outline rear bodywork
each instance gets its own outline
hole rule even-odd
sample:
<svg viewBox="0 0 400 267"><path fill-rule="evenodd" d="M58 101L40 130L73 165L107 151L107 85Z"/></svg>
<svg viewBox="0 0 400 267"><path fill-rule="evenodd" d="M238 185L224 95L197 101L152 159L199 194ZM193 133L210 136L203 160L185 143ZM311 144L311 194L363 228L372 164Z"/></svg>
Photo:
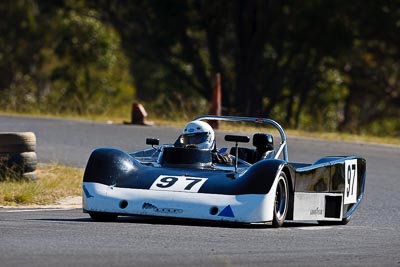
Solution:
<svg viewBox="0 0 400 267"><path fill-rule="evenodd" d="M244 121L272 125L278 130L280 137L280 145L267 157L250 163L236 156L234 165L212 163L210 152L196 149L181 148L175 144L161 145L131 153L111 148L100 148L93 151L88 161L83 178L83 211L93 215L138 215L214 221L222 221L244 223L261 223L270 222L274 216L274 205L276 197L277 179L282 172L286 175L289 187L288 208L285 220L310 221L347 222L362 199L365 185L366 169L365 159L355 156L346 156L324 157L311 164L289 162L285 132L275 121L267 119L240 117L204 116L196 119L201 120ZM239 151L236 143L236 151Z"/></svg>

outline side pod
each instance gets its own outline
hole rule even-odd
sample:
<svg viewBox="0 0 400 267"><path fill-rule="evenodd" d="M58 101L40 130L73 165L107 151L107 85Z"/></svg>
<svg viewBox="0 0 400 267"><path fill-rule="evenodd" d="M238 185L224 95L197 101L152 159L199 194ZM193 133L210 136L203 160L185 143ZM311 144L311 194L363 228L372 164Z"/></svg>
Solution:
<svg viewBox="0 0 400 267"><path fill-rule="evenodd" d="M120 150L111 148L100 148L93 151L90 157L86 166L83 178L83 182L94 182L103 184L108 185L117 185L120 181L136 172L139 167L139 163L135 160L128 154Z"/></svg>
<svg viewBox="0 0 400 267"><path fill-rule="evenodd" d="M249 192L257 194L268 194L277 176L277 174L287 166L291 172L291 167L285 163L287 162L280 160L274 159L272 160L263 160L258 162L251 167L250 167L248 171L243 174L242 178L245 183L241 185L241 193L245 193ZM293 179L293 175L289 175L288 179ZM291 180L288 184L293 185L293 181Z"/></svg>

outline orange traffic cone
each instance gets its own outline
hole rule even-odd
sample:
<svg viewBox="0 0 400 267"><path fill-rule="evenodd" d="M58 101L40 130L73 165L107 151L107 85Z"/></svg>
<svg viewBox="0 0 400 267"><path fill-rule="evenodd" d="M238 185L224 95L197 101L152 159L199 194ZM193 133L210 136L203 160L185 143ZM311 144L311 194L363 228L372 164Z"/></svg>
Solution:
<svg viewBox="0 0 400 267"><path fill-rule="evenodd" d="M151 122L146 122L147 113L143 105L135 102L135 103L132 104L131 117L131 121L130 123L124 122L126 124L146 125L153 125L153 123Z"/></svg>

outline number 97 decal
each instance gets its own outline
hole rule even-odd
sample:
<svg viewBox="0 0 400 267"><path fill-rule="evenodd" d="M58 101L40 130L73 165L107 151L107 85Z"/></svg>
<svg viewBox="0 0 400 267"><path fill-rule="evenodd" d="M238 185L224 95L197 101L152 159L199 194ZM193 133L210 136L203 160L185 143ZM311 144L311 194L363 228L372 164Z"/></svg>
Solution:
<svg viewBox="0 0 400 267"><path fill-rule="evenodd" d="M202 185L206 182L207 178L194 177L184 176L174 176L160 175L153 183L149 190L160 190L171 191L190 192L194 193L199 191Z"/></svg>
<svg viewBox="0 0 400 267"><path fill-rule="evenodd" d="M345 163L345 183L344 200L344 204L349 204L358 202L357 201L357 176L358 178L357 171L357 159L352 159L354 160L346 160Z"/></svg>

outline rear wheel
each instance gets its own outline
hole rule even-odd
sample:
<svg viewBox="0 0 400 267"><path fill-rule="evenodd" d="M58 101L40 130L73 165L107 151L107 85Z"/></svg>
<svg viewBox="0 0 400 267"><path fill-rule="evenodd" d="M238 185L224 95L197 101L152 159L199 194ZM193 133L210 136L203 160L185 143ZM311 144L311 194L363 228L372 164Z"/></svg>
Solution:
<svg viewBox="0 0 400 267"><path fill-rule="evenodd" d="M119 216L116 214L111 213L97 212L89 212L90 217L94 220L96 221L100 221L105 222L113 221Z"/></svg>
<svg viewBox="0 0 400 267"><path fill-rule="evenodd" d="M274 212L273 216L272 225L274 227L281 227L283 224L287 214L288 209L289 197L289 191L287 178L284 172L281 172L278 179L278 182L275 194L274 207Z"/></svg>

